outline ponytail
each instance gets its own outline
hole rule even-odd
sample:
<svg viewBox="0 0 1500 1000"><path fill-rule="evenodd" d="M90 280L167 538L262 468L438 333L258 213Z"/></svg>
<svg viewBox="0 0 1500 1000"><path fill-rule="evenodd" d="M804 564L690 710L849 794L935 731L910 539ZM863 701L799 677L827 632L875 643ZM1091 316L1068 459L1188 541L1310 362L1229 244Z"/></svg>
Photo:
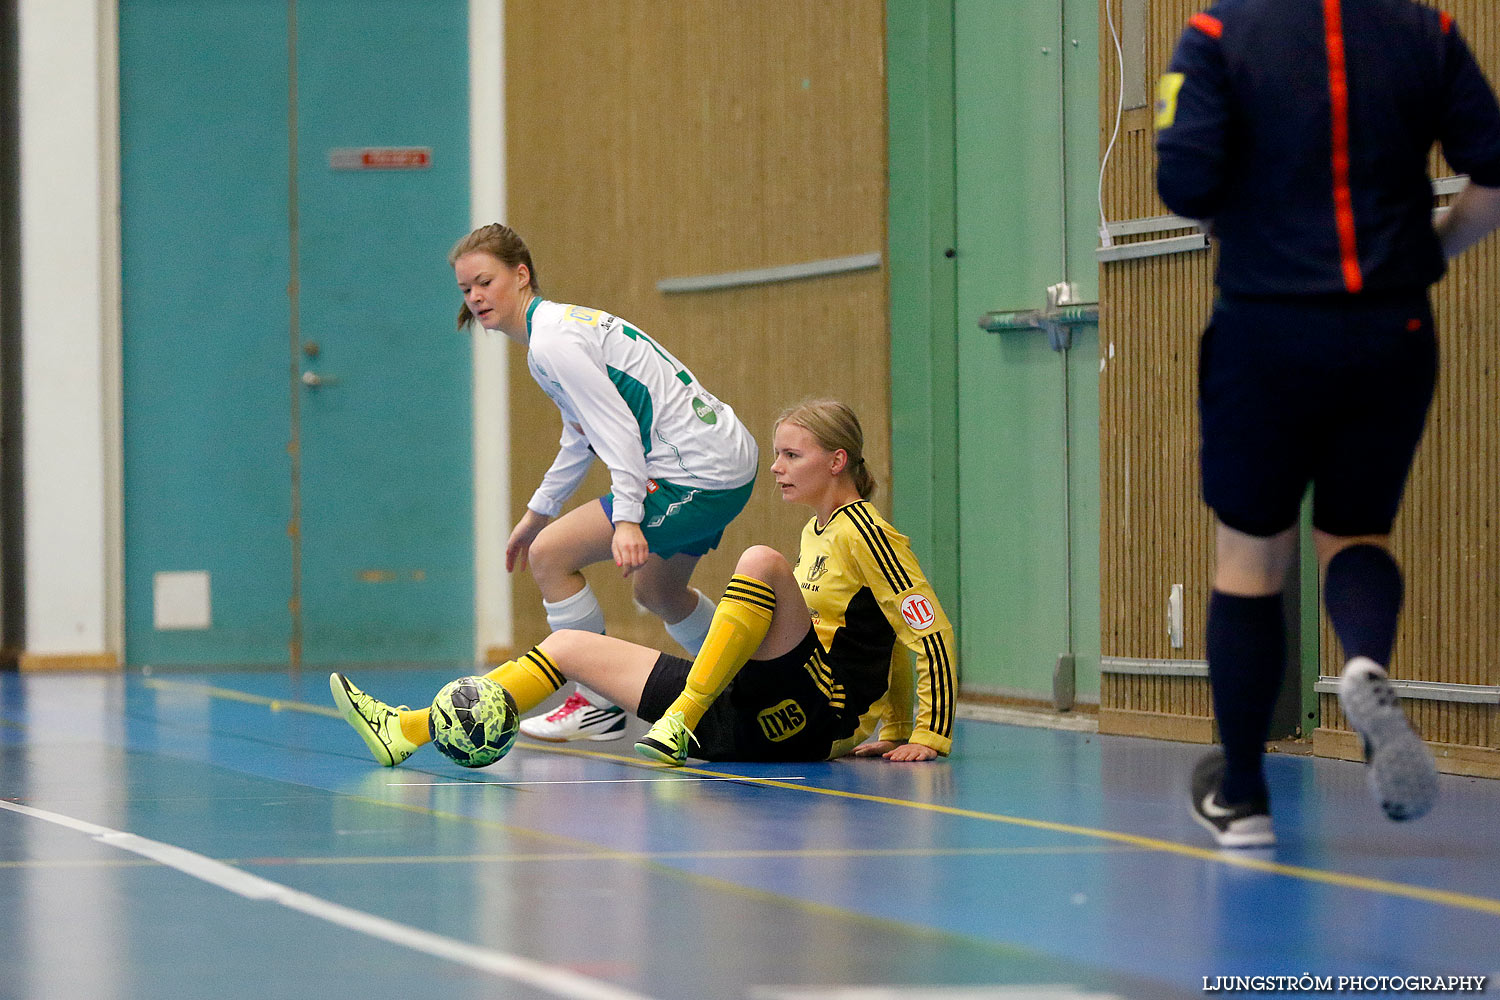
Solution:
<svg viewBox="0 0 1500 1000"><path fill-rule="evenodd" d="M828 452L844 450L847 460L845 469L861 499L869 499L876 491L878 484L869 470L863 452L863 432L857 417L847 404L833 400L815 399L802 402L783 411L776 420L776 426L787 423L804 428Z"/></svg>

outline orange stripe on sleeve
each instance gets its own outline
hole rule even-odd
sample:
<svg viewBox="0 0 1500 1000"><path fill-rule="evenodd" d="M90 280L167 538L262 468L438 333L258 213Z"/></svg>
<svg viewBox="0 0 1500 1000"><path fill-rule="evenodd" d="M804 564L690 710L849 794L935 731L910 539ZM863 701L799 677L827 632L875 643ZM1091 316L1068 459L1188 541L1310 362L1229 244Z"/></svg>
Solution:
<svg viewBox="0 0 1500 1000"><path fill-rule="evenodd" d="M1223 26L1221 21L1210 15L1200 12L1191 16L1188 24L1216 40L1222 38Z"/></svg>
<svg viewBox="0 0 1500 1000"><path fill-rule="evenodd" d="M1441 30L1446 34L1450 33L1454 19L1452 15L1446 11L1440 11L1440 18Z"/></svg>
<svg viewBox="0 0 1500 1000"><path fill-rule="evenodd" d="M1349 115L1349 97L1340 0L1324 0L1325 22L1325 40L1327 49L1332 126L1332 155L1333 195L1344 283L1347 291L1354 294L1362 290L1363 282L1358 260L1355 225L1350 184Z"/></svg>

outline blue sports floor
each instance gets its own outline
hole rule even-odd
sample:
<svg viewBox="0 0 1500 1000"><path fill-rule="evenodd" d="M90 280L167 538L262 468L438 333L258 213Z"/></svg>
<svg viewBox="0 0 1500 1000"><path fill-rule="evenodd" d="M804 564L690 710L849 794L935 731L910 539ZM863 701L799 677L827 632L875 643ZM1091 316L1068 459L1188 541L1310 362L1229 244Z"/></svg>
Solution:
<svg viewBox="0 0 1500 1000"><path fill-rule="evenodd" d="M1388 823L1366 796L1361 765L1280 754L1269 759L1279 847L1267 852L1218 852L1187 814L1185 780L1202 747L963 720L950 762L898 765L878 760L664 769L633 757L630 740L555 746L524 742L492 768L467 772L427 749L397 769L379 768L331 707L324 672L303 673L131 673L121 676L0 674L0 996L7 998L472 998L930 1000L1201 997L1234 976L1330 977L1386 976L1500 978L1500 782L1443 776L1439 807L1409 827ZM356 670L353 680L387 700L421 704L449 677L445 672Z"/></svg>

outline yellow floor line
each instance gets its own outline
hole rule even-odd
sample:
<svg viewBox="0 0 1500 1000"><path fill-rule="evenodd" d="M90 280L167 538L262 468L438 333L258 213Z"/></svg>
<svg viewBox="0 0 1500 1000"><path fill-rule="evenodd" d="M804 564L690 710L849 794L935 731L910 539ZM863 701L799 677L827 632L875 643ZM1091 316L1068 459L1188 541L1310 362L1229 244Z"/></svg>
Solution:
<svg viewBox="0 0 1500 1000"><path fill-rule="evenodd" d="M909 857L913 858L1018 856L1023 855L1072 855L1124 851L1129 848L1110 845L1093 846L929 849L925 848L895 849L791 849L637 852L600 849L565 852L527 852L421 856L328 856L220 859L226 863L244 866L262 865L312 867L328 865L425 865L502 863L509 864L604 861L613 862L651 862L705 860L828 859ZM29 863L12 863L21 867Z"/></svg>
<svg viewBox="0 0 1500 1000"><path fill-rule="evenodd" d="M272 711L292 711L320 715L342 720L341 714L333 707L267 697L200 683L150 678L145 678L141 683L146 687L159 690L183 690L222 699L266 706Z"/></svg>
<svg viewBox="0 0 1500 1000"><path fill-rule="evenodd" d="M1479 896L1271 861L1240 851L1204 848L1144 836L1051 821L1047 821L781 781L776 779L730 774L739 781L767 787L868 802L981 821L1096 839L1145 850L1172 854L1201 861L1339 887L1370 892L1500 916L1500 900ZM268 706L274 710L298 711L341 718L333 708L254 695L232 690L185 682L148 679L144 683L158 688L189 687L212 696ZM617 754L528 742L521 744L528 750L593 758L634 767L671 770L675 773L721 777L727 773L692 767L672 768Z"/></svg>

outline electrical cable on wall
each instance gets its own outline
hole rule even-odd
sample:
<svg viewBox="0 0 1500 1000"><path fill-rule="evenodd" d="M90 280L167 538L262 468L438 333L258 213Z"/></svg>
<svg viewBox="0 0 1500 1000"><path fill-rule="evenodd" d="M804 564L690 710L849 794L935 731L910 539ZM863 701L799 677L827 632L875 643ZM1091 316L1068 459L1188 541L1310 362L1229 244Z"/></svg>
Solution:
<svg viewBox="0 0 1500 1000"><path fill-rule="evenodd" d="M1098 201L1100 222L1099 233L1102 247L1112 247L1112 239L1109 233L1103 198L1104 177L1109 159L1117 139L1123 115L1124 87L1124 70L1122 45L1113 20L1110 0L1105 1L1105 14L1116 56L1118 73L1117 90L1117 105L1114 125L1111 137L1101 160L1098 187Z"/></svg>

